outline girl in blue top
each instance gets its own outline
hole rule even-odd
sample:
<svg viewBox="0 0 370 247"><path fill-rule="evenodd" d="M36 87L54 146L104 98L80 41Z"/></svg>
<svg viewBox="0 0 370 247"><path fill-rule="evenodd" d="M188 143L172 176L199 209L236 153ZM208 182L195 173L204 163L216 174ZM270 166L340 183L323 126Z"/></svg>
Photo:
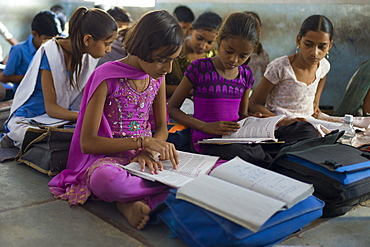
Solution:
<svg viewBox="0 0 370 247"><path fill-rule="evenodd" d="M79 7L72 15L70 19L69 37L49 40L42 45L37 52L25 76L16 92L7 125L8 134L2 138L1 143L3 147L13 143L17 147L21 146L26 131L29 126L26 122L24 118L30 118L46 114L51 117L71 121L76 121L79 107L79 98L88 78L96 66L97 58L102 57L111 50L111 45L117 34L117 25L114 19L104 11L99 9L88 9L84 7Z"/></svg>

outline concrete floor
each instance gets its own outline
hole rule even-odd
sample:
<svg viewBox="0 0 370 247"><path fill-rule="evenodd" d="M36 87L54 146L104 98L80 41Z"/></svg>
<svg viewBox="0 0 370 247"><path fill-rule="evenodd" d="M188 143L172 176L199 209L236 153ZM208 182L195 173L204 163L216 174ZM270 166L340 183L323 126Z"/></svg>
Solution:
<svg viewBox="0 0 370 247"><path fill-rule="evenodd" d="M170 232L166 225L147 226L144 230L139 231L131 227L116 209L114 204L94 201L88 201L85 205L69 207L66 201L54 199L48 190L47 183L51 178L23 164L12 161L0 163L0 247L7 247L80 246L119 246L136 247L140 246L165 247L182 247L186 245L179 240L172 237ZM343 216L329 219L318 219L307 226L299 232L294 234L277 246L290 246L361 247L370 246L370 202L366 202Z"/></svg>

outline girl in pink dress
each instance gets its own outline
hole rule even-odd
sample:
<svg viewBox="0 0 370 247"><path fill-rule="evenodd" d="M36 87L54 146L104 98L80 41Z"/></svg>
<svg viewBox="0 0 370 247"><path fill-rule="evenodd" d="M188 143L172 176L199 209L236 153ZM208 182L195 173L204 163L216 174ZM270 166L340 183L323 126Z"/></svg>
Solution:
<svg viewBox="0 0 370 247"><path fill-rule="evenodd" d="M164 200L167 195L169 188L161 184L144 180L136 176L132 176L116 164L125 165L133 161L139 162L144 170L147 165L152 174L157 173L163 168L161 162L154 158L159 155L159 160L170 160L176 170L178 163L178 156L173 144L167 142L166 103L164 74L171 72L173 60L179 55L183 41L182 31L176 19L166 11L152 11L144 15L129 31L125 39L125 49L130 55L118 61L105 63L96 69L91 76L85 89L81 105L80 111L71 145L66 169L51 180L49 184L50 190L55 197L67 200L72 205L83 204L92 195L104 201L117 203L117 207L124 215L130 224L138 229L142 229L149 219L148 215L151 209ZM156 128L153 136L149 120L149 110L152 106L154 110Z"/></svg>

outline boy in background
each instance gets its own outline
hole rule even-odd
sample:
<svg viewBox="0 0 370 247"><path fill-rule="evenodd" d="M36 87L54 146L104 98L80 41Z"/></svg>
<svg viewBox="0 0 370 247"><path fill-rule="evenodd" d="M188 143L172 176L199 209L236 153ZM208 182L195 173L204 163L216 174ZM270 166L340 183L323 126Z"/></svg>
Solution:
<svg viewBox="0 0 370 247"><path fill-rule="evenodd" d="M60 22L57 17L55 13L49 10L43 10L36 15L33 19L31 26L32 30L31 34L28 39L15 45L11 48L6 66L4 70L0 75L0 81L5 82L11 82L14 84L13 89L14 94L25 74L31 61L37 50L45 40L50 39L57 35L61 34L61 27Z"/></svg>
<svg viewBox="0 0 370 247"><path fill-rule="evenodd" d="M51 6L50 10L55 13L60 22L62 33L59 35L63 37L68 37L68 19L65 13L65 11L63 7L60 5L58 4Z"/></svg>
<svg viewBox="0 0 370 247"><path fill-rule="evenodd" d="M97 67L104 63L108 61L113 61L121 59L127 56L127 52L123 49L123 42L126 32L126 30L132 22L131 14L122 7L116 7L118 6L110 8L107 12L107 13L111 15L116 22L118 27L118 33L116 38L113 42L111 48L111 52L108 52L105 56L100 58Z"/></svg>
<svg viewBox="0 0 370 247"><path fill-rule="evenodd" d="M191 31L192 26L192 22L193 22L195 18L193 13L189 7L182 5L180 5L176 7L173 14L178 20L180 25L181 26L183 31L184 37L185 39L189 34L190 29Z"/></svg>

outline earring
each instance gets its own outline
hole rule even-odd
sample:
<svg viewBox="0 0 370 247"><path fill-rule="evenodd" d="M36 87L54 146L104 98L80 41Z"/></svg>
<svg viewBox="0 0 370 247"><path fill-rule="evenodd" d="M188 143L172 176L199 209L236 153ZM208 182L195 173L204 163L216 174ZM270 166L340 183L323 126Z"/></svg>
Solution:
<svg viewBox="0 0 370 247"><path fill-rule="evenodd" d="M296 48L296 54L300 53L299 52L299 48L300 49L298 45Z"/></svg>
<svg viewBox="0 0 370 247"><path fill-rule="evenodd" d="M329 59L329 52L327 52L326 57L326 59Z"/></svg>

